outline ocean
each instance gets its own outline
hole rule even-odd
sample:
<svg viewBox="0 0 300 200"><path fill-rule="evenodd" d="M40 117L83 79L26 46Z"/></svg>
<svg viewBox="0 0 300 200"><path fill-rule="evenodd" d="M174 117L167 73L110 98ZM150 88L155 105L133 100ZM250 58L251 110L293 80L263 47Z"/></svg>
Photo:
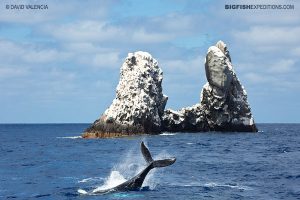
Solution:
<svg viewBox="0 0 300 200"><path fill-rule="evenodd" d="M78 199L82 200L99 199L240 199L300 199L300 124L258 124L259 133L220 133L216 132L194 133L166 133L159 135L147 135L108 139L83 139L78 137L89 124L0 124L0 199ZM81 194L80 191L91 191L95 189L111 187L137 174L146 164L140 151L140 141L145 141L154 158L176 157L177 161L173 165L151 171L144 183L142 191L122 192L99 195Z"/></svg>

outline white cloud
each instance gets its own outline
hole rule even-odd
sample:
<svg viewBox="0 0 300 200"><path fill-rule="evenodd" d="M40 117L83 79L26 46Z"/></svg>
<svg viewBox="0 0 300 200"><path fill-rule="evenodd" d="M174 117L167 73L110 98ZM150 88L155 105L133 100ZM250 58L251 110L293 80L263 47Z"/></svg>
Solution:
<svg viewBox="0 0 300 200"><path fill-rule="evenodd" d="M244 76L246 79L252 83L254 83L258 84L263 83L268 81L266 76L264 76L261 74L250 72L251 73L246 73Z"/></svg>
<svg viewBox="0 0 300 200"><path fill-rule="evenodd" d="M238 64L238 71L241 71L241 73L246 73L255 71L258 72L271 75L273 76L277 74L279 75L284 73L288 73L295 72L295 70L298 68L294 65L296 65L296 61L295 59L291 59L275 58L273 59L267 60L262 63L260 60L255 61L248 63L246 63L242 62Z"/></svg>
<svg viewBox="0 0 300 200"><path fill-rule="evenodd" d="M296 5L295 4L296 9L294 10L279 10L269 11L263 12L259 10L255 12L251 11L253 15L248 15L241 13L240 17L248 22L252 24L260 25L264 24L273 25L291 25L298 24L300 19L300 14L298 10L300 4Z"/></svg>
<svg viewBox="0 0 300 200"><path fill-rule="evenodd" d="M154 29L150 31L143 26L143 24L134 27L122 25L116 25L110 24L105 21L86 20L82 20L74 23L65 24L61 25L52 25L54 24L44 26L41 30L43 34L49 34L55 38L60 40L64 42L73 42L82 43L89 42L106 43L108 47L110 43L116 44L147 43L156 43L169 41L174 38L174 34L163 32L158 31Z"/></svg>
<svg viewBox="0 0 300 200"><path fill-rule="evenodd" d="M28 80L22 84L27 88L23 91L27 93L29 89L31 93L27 95L37 99L37 101L41 100L42 102L57 101L67 96L77 95L77 89L78 85L76 84L77 76L76 72L62 70L61 67L54 67L46 71L35 72L31 77L31 81Z"/></svg>
<svg viewBox="0 0 300 200"><path fill-rule="evenodd" d="M14 61L22 55L24 54L25 48L24 50L19 46L14 43L4 40L0 40L0 57L2 61L3 62L7 62Z"/></svg>
<svg viewBox="0 0 300 200"><path fill-rule="evenodd" d="M202 75L204 75L204 57L200 56L196 56L188 59L175 59L164 60L162 59L160 63L161 63L162 68L169 73L179 74L192 75L196 75L200 77Z"/></svg>
<svg viewBox="0 0 300 200"><path fill-rule="evenodd" d="M300 57L300 47L295 47L295 48L291 50L291 54L294 56Z"/></svg>
<svg viewBox="0 0 300 200"><path fill-rule="evenodd" d="M141 43L154 43L165 42L171 40L174 36L174 35L162 33L156 32L148 32L142 28L135 30L133 30L133 32L128 34L129 38L132 42Z"/></svg>
<svg viewBox="0 0 300 200"><path fill-rule="evenodd" d="M253 26L255 27L251 27L249 30L243 31L235 31L234 30L233 35L237 41L255 46L274 45L296 45L300 43L300 26L296 27L283 27L261 26Z"/></svg>
<svg viewBox="0 0 300 200"><path fill-rule="evenodd" d="M29 74L29 72L27 68L18 68L20 69L13 67L4 67L0 66L0 77L1 79L5 79L19 77L25 76Z"/></svg>
<svg viewBox="0 0 300 200"><path fill-rule="evenodd" d="M189 14L185 13L186 14L180 13L170 13L163 16L158 16L147 19L144 20L144 26L150 28L148 29L154 28L158 30L160 32L166 32L170 34L182 35L183 34L189 34L194 30L198 29L199 27L199 22L200 22L205 19L200 15L198 13L197 15L193 14Z"/></svg>
<svg viewBox="0 0 300 200"><path fill-rule="evenodd" d="M37 46L33 45L25 44L14 43L14 42L4 40L0 40L0 58L4 61L2 62L11 63L20 63L20 61L22 61L21 63L46 63L53 62L62 61L66 60L70 58L71 54L66 52L61 52L56 49L45 48L41 48Z"/></svg>
<svg viewBox="0 0 300 200"><path fill-rule="evenodd" d="M49 77L51 78L61 80L59 79L69 80L70 80L70 81L75 79L76 77L75 73L73 72L67 72L60 69L62 68L58 67L53 67L55 68L51 68L51 69L47 74L46 76L50 75Z"/></svg>
<svg viewBox="0 0 300 200"><path fill-rule="evenodd" d="M109 88L113 89L110 91L114 91L114 89L115 89L117 85L114 86L111 81L97 80L94 85L99 89L105 88Z"/></svg>
<svg viewBox="0 0 300 200"><path fill-rule="evenodd" d="M288 75L288 78L284 76L278 76L266 73L250 72L249 73L245 73L241 76L243 81L241 82L245 82L249 84L249 86L256 88L255 90L258 90L255 92L259 93L259 91L263 91L274 92L274 91L279 92L286 92L291 90L291 89L295 90L299 90L300 88L300 82L297 74L292 75Z"/></svg>
<svg viewBox="0 0 300 200"><path fill-rule="evenodd" d="M119 54L116 52L109 52L105 53L99 53L94 55L91 62L92 62L93 66L97 67L98 68L120 68L121 64L120 57L119 59Z"/></svg>
<svg viewBox="0 0 300 200"><path fill-rule="evenodd" d="M70 53L64 52L60 52L54 49L49 49L33 50L33 49L26 52L23 55L23 57L24 61L30 63L47 63L57 61L61 61L65 60L70 59L71 55Z"/></svg>
<svg viewBox="0 0 300 200"><path fill-rule="evenodd" d="M270 67L268 71L272 73L277 73L281 74L282 73L286 73L294 71L294 68L295 60L289 59L283 60L285 59L281 59L281 60L275 62L277 63L271 64L270 63Z"/></svg>
<svg viewBox="0 0 300 200"><path fill-rule="evenodd" d="M42 67L46 64L51 66L56 65L63 62L68 63L72 63L72 65L75 60L75 64L80 65L83 67L108 68L119 68L122 62L119 56L119 52L115 50L103 48L95 46L91 43L72 43L69 45L65 45L62 49L46 48L31 44L25 44L15 43L10 41L0 40L0 56L2 63L16 66L21 64L20 68L25 65L30 65L31 68L36 67Z"/></svg>
<svg viewBox="0 0 300 200"><path fill-rule="evenodd" d="M66 52L72 52L73 54L73 60L80 65L87 66L91 66L94 68L98 69L105 68L109 69L118 68L122 65L122 61L120 57L120 52L113 48L105 48L92 42L66 42L63 47Z"/></svg>
<svg viewBox="0 0 300 200"><path fill-rule="evenodd" d="M105 52L112 52L116 50L112 48L107 48L99 45L99 44L93 42L89 42L85 41L87 42L68 42L62 43L63 48L67 51L72 52L78 54L91 54Z"/></svg>
<svg viewBox="0 0 300 200"><path fill-rule="evenodd" d="M105 22L95 21L89 20L91 21L77 21L76 23L72 23L60 25L55 25L53 24L45 26L43 31L46 35L48 33L58 39L65 41L72 41L83 42L92 41L97 42L118 39L118 37L123 37L122 34L122 30L116 27L111 26L107 26ZM54 30L56 31L51 31Z"/></svg>

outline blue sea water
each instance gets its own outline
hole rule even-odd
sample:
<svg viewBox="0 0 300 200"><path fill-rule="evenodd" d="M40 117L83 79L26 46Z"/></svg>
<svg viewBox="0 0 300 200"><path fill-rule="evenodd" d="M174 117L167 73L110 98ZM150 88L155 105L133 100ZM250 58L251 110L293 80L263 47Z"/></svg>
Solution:
<svg viewBox="0 0 300 200"><path fill-rule="evenodd" d="M169 134L108 139L82 139L78 137L89 124L1 124L0 129L0 199L78 199L82 200L99 199L235 199L300 199L300 124L258 124L259 133L187 133ZM153 170L145 181L143 191L113 193L104 195L81 195L78 190L90 191L98 187L109 186L132 176L136 173L145 165L139 147L141 141L145 141L155 159L174 155L178 160L169 167Z"/></svg>

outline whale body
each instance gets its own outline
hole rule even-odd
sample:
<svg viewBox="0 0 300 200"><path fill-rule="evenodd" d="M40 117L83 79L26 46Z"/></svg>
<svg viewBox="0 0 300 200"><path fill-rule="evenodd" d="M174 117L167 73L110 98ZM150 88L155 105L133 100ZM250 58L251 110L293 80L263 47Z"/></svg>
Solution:
<svg viewBox="0 0 300 200"><path fill-rule="evenodd" d="M91 193L94 194L103 194L112 192L123 191L135 191L140 190L141 187L147 175L152 169L156 168L165 167L173 164L176 160L176 158L172 158L159 160L153 160L153 159L149 150L145 145L144 142L141 142L141 151L144 158L147 163L147 167L144 169L138 174L132 178L121 184L109 189L99 190L93 190L95 191ZM81 190L82 191L77 191L83 194L87 194L87 192L85 192Z"/></svg>

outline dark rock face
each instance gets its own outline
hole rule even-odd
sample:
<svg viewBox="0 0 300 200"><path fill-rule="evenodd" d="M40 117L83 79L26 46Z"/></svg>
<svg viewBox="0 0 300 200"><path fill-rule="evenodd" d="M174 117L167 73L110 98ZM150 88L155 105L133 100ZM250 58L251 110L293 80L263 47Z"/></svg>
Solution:
<svg viewBox="0 0 300 200"><path fill-rule="evenodd" d="M88 128L83 135L83 137L114 137L126 135L141 134L145 133L149 134L156 133L160 133L162 125L161 120L168 97L162 94L162 71L158 65L158 63L149 53L138 51L140 52L130 53L121 67L120 80L116 92L116 97L110 106L99 119L94 122L91 127Z"/></svg>
<svg viewBox="0 0 300 200"><path fill-rule="evenodd" d="M173 132L180 131L193 131L197 132L202 131L228 131L251 132L257 132L257 130L247 98L247 94L237 77L233 69L229 52L226 45L220 40L216 45L209 48L207 54L205 64L206 76L208 83L205 84L202 90L200 103L188 108L184 108L178 111L166 110L163 118L164 130Z"/></svg>
<svg viewBox="0 0 300 200"><path fill-rule="evenodd" d="M182 110L176 111L169 109L166 110L163 116L163 130L169 132L198 132L209 131L209 128L204 117L205 115L200 104L195 105L191 107L184 108L180 109Z"/></svg>

